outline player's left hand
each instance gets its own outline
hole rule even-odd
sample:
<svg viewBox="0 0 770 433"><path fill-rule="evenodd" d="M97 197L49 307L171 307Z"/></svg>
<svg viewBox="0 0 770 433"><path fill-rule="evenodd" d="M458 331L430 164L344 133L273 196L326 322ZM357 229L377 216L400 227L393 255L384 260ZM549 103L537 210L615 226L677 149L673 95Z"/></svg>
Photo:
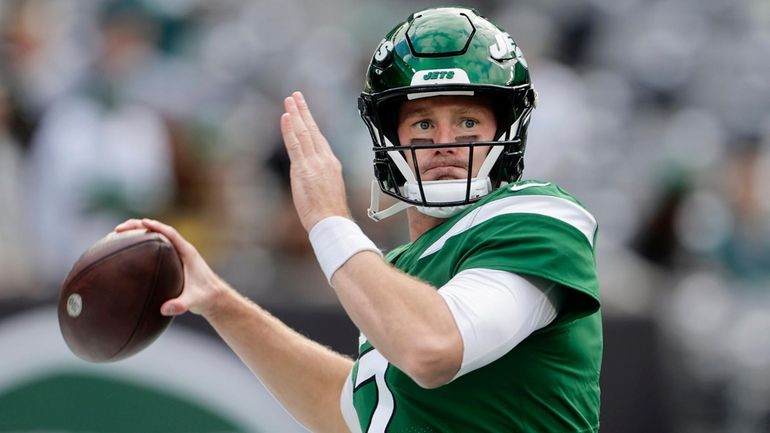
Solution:
<svg viewBox="0 0 770 433"><path fill-rule="evenodd" d="M294 204L303 227L308 231L323 218L336 215L350 218L341 166L315 122L304 98L300 92L295 92L284 100L285 111L280 120L282 135L291 162L290 167L291 187Z"/></svg>

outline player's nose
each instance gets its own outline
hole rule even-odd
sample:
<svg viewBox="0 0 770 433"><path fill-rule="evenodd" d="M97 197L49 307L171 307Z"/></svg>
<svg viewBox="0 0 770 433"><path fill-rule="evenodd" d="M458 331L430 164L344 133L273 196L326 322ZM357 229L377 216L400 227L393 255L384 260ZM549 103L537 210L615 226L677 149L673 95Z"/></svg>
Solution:
<svg viewBox="0 0 770 433"><path fill-rule="evenodd" d="M453 129L448 125L443 125L439 124L436 129L434 140L435 143L439 143L443 144L452 143L455 141L455 135Z"/></svg>

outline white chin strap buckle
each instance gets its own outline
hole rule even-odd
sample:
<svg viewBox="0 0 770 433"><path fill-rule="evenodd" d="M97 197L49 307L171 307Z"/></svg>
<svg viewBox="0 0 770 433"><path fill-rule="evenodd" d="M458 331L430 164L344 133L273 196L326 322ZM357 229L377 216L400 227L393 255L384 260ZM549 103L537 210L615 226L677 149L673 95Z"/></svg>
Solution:
<svg viewBox="0 0 770 433"><path fill-rule="evenodd" d="M373 179L371 183L371 197L370 206L367 212L369 218L375 221L380 221L406 209L412 206L411 204L401 201L394 204L388 208L383 210L379 210L379 206L380 188L377 180Z"/></svg>

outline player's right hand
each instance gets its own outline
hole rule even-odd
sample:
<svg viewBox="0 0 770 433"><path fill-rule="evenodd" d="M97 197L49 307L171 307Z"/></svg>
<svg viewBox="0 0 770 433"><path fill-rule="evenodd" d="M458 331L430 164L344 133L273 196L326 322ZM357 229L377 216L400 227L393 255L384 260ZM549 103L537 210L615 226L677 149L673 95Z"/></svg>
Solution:
<svg viewBox="0 0 770 433"><path fill-rule="evenodd" d="M205 316L214 314L217 302L223 292L227 290L232 290L209 266L193 245L181 236L173 227L151 219L130 219L120 224L115 228L115 232L121 232L129 230L144 228L162 234L168 238L174 246L182 261L184 268L184 287L180 296L164 303L161 307L161 314L168 316L180 315L188 311Z"/></svg>

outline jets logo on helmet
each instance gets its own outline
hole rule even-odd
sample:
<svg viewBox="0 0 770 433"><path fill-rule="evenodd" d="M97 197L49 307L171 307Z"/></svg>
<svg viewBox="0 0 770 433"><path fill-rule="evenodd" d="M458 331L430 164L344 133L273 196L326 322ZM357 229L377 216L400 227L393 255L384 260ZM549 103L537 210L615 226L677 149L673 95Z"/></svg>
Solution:
<svg viewBox="0 0 770 433"><path fill-rule="evenodd" d="M374 61L378 63L382 63L386 60L393 49L393 43L387 40L383 40L378 48L375 52L373 57Z"/></svg>
<svg viewBox="0 0 770 433"><path fill-rule="evenodd" d="M426 85L434 85L451 83L462 84L471 84L468 75L464 70L456 68L452 69L447 69L425 70L415 72L410 83L411 86Z"/></svg>
<svg viewBox="0 0 770 433"><path fill-rule="evenodd" d="M489 47L491 57L497 60L510 59L515 50L515 43L508 33L504 32L500 32L495 37L496 43Z"/></svg>
<svg viewBox="0 0 770 433"><path fill-rule="evenodd" d="M455 73L451 70L449 71L445 71L439 70L441 71L436 71L428 72L423 75L423 80L441 80L445 79L450 80L454 77Z"/></svg>
<svg viewBox="0 0 770 433"><path fill-rule="evenodd" d="M359 98L359 110L373 141L375 179L372 186L372 202L369 212L371 218L378 220L412 206L429 215L448 218L503 184L519 180L522 173L527 130L531 113L536 101L536 93L531 84L528 67L522 52L508 33L472 9L448 7L429 9L413 14L387 34L376 50L367 71L364 89ZM497 128L493 141L468 143L468 147L485 146L490 149L475 178L446 181L422 181L405 160L404 153L413 151L414 146L399 142L395 115L403 101L440 95L464 95L484 97L490 104L496 119ZM387 210L378 210L380 192L401 201ZM455 147L466 143L419 144L420 149Z"/></svg>

